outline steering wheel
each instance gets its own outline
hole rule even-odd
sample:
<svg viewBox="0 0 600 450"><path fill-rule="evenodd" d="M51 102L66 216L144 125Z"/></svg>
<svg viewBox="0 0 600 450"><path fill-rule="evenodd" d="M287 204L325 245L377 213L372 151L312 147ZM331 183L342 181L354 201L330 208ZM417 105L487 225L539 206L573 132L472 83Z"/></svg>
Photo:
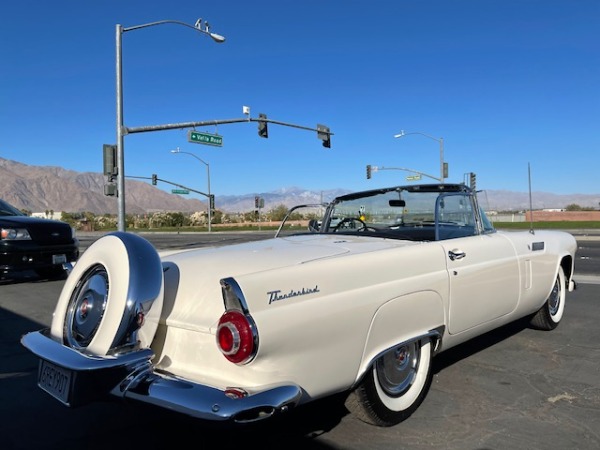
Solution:
<svg viewBox="0 0 600 450"><path fill-rule="evenodd" d="M374 229L367 226L367 225L364 221L357 217L346 217L339 222L333 229L333 232L337 232L343 228L352 228L347 225L354 222L358 222L360 224L356 231L361 232L367 230L375 231Z"/></svg>

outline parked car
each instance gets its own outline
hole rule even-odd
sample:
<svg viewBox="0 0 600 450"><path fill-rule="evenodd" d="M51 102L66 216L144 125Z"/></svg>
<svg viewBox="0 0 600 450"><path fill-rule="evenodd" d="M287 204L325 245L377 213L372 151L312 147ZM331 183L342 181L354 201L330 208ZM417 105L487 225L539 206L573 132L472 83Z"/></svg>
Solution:
<svg viewBox="0 0 600 450"><path fill-rule="evenodd" d="M41 277L59 277L67 273L63 265L75 262L79 256L79 243L74 230L68 223L56 220L30 217L0 198L0 278L6 277L10 273L27 270L34 270Z"/></svg>
<svg viewBox="0 0 600 450"><path fill-rule="evenodd" d="M304 232L290 232L283 223L273 238L221 247L157 252L149 242L137 234L117 232L101 237L88 248L70 274L59 297L50 328L26 334L21 343L40 359L38 386L69 407L111 397L147 403L204 420L237 423L260 421L323 397L344 393L347 408L364 422L380 426L393 426L408 418L424 400L432 380L432 361L439 353L517 319L529 317L534 328L553 330L563 318L566 293L576 288L573 280L576 240L569 233L557 231L526 231L508 232L496 231L478 204L476 193L462 183L389 187L344 195L334 199ZM316 214L322 205L302 205Z"/></svg>

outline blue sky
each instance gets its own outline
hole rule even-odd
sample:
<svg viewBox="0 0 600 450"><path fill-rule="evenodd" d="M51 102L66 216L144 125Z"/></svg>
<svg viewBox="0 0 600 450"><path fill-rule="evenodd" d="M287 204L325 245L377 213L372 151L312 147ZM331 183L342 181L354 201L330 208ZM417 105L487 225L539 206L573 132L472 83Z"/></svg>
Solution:
<svg viewBox="0 0 600 450"><path fill-rule="evenodd" d="M265 113L269 119L313 128L324 123L333 132L331 149L324 148L314 132L270 123L268 140L258 136L256 122L203 127L196 130L223 135L222 148L187 142L187 129L132 134L125 137L125 171L127 176L157 177L205 192L207 188L206 166L190 155L169 153L178 147L210 164L211 192L216 195L260 194L294 186L316 191L339 188L357 190L410 182L405 178L414 174L394 168L409 168L437 177L440 173L440 137L444 144L444 160L449 164L449 182L463 182L466 173L476 172L478 189L528 191L528 164L533 190L561 194L600 193L599 173L600 161L600 0L484 0L284 1L169 1L108 0L100 2L23 0L3 4L0 32L0 157L31 165L59 166L81 172L103 172L102 145L116 143L115 45L116 24L129 27L162 20L177 20L193 25L199 17L209 22L212 31L227 38L222 45L184 26L167 24L130 31L122 35L123 66L124 124L129 127L243 118L242 106L249 106L251 118ZM366 164L389 168L366 178ZM158 187L170 192L173 186L160 182ZM415 134L395 139L400 130Z"/></svg>

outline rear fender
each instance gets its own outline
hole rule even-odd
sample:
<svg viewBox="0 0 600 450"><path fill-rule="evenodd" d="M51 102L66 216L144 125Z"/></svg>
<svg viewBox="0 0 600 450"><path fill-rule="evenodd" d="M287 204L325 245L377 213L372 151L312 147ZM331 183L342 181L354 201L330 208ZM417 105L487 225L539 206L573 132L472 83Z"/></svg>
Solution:
<svg viewBox="0 0 600 450"><path fill-rule="evenodd" d="M379 308L374 316L369 330L363 355L356 379L357 382L380 355L395 345L428 335L433 337L434 348L437 349L445 328L443 301L437 292L431 291L422 291L405 295L389 301Z"/></svg>

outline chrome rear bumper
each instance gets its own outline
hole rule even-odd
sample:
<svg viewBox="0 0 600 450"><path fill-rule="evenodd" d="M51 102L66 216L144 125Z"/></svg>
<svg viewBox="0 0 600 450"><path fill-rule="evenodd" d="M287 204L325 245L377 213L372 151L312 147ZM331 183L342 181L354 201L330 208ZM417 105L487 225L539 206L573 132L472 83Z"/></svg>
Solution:
<svg viewBox="0 0 600 450"><path fill-rule="evenodd" d="M100 357L81 353L54 340L50 335L49 328L24 335L21 340L22 345L42 360L48 361L72 373L72 389L68 400L64 403L71 407L83 405L108 396L113 396L147 403L201 419L216 421L230 421L241 423L258 421L289 410L298 404L303 393L298 385L284 384L264 386L242 396L229 394L223 390L197 383L155 370L150 361L154 355L151 349L143 349L121 355Z"/></svg>

